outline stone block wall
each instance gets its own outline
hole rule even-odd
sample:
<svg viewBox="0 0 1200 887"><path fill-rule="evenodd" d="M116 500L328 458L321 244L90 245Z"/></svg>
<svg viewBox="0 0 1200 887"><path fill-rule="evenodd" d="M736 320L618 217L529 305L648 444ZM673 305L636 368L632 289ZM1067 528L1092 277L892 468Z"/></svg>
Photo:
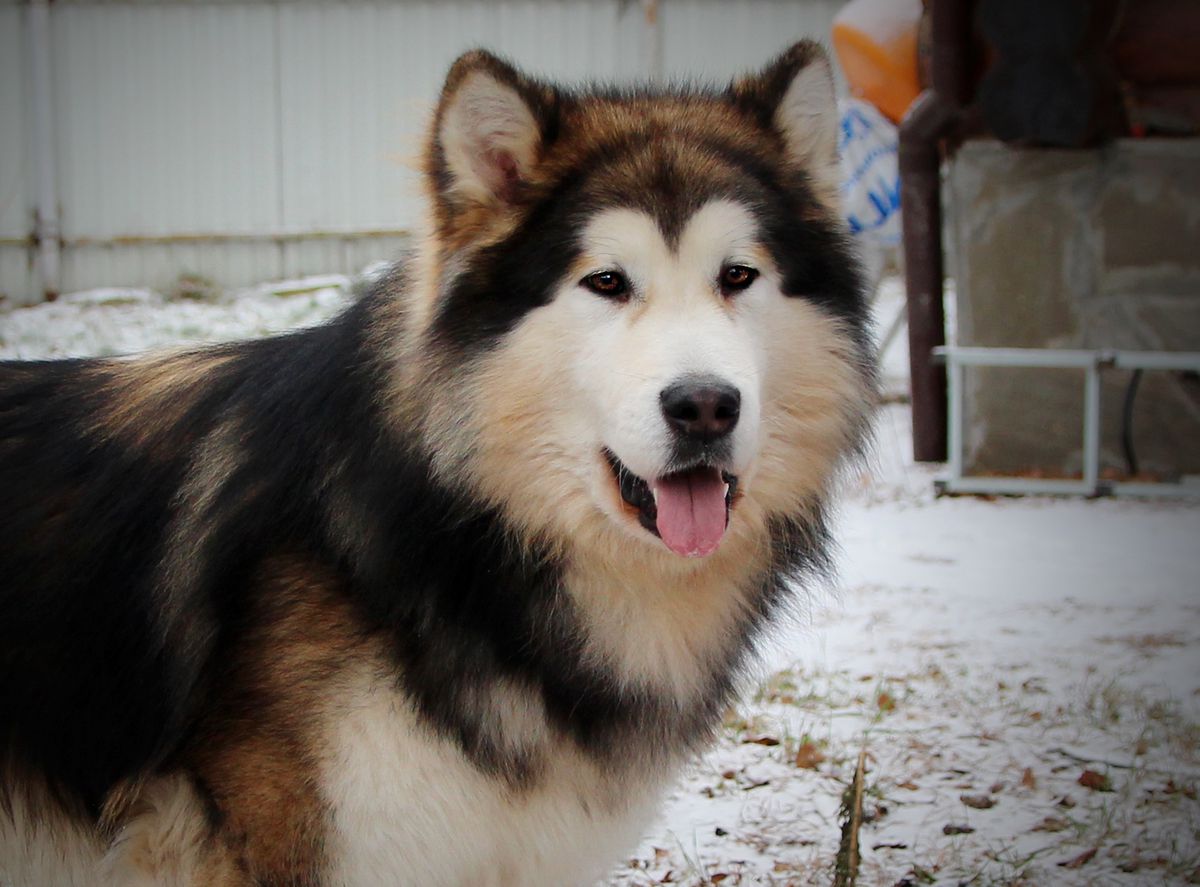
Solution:
<svg viewBox="0 0 1200 887"><path fill-rule="evenodd" d="M944 194L949 222L949 267L957 283L956 341L962 345L1200 351L1200 139L1123 140L1095 150L1021 149L990 140L968 141L948 163ZM1082 373L1068 370L969 369L965 465L971 473L1036 471L1054 475L1078 473L1082 467ZM1200 473L1200 380L1167 373L1145 373L1135 404L1133 439L1141 468L1164 476ZM1130 374L1109 372L1103 388L1102 468L1122 470L1121 409Z"/></svg>

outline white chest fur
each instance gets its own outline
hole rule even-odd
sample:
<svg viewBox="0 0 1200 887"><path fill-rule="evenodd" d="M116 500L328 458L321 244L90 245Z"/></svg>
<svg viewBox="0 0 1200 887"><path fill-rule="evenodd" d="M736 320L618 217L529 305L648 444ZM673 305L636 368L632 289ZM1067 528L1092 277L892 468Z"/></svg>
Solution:
<svg viewBox="0 0 1200 887"><path fill-rule="evenodd" d="M343 887L463 885L564 885L593 883L633 847L654 812L660 795L673 774L605 773L576 752L568 741L543 746L545 764L533 786L517 789L473 766L454 741L440 736L419 721L405 697L376 679L364 678L331 722L321 783L333 813L333 830L326 845L330 860L330 883ZM527 714L525 736L547 737L545 726Z"/></svg>

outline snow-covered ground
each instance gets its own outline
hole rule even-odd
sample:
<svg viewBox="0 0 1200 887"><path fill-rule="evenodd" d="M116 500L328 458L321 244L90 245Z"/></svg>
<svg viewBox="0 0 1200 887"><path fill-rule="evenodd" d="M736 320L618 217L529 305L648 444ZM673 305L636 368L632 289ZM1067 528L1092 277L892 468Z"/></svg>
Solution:
<svg viewBox="0 0 1200 887"><path fill-rule="evenodd" d="M893 405L881 415L875 463L858 478L840 515L840 580L809 595L808 611L771 644L759 689L729 717L719 746L695 766L619 883L829 884L840 837L838 809L861 748L868 754L860 884L1179 884L1200 882L1200 694L1200 508L1193 504L1033 499L933 499L932 471L905 462L910 440L907 409Z"/></svg>
<svg viewBox="0 0 1200 887"><path fill-rule="evenodd" d="M265 335L322 321L347 303L353 282L340 274L274 283L241 292L214 292L202 298L169 298L147 289L105 288L64 295L54 302L0 312L0 359L27 359L120 355L183 344L219 342Z"/></svg>
<svg viewBox="0 0 1200 887"><path fill-rule="evenodd" d="M907 408L898 403L882 409L872 460L851 478L838 522L840 576L835 583L803 592L795 617L766 648L758 684L728 716L719 744L693 766L633 858L612 875L612 885L831 884L840 835L839 808L861 750L867 755L859 885L984 884L1065 885L1200 884L1200 503L1023 499L936 499L930 469L912 464ZM206 302L168 300L151 293L107 290L0 314L0 358L119 353L168 344L255 335L318 321L346 302L349 281L329 278L270 287ZM884 359L889 392L903 387L903 335ZM879 299L883 327L897 306L897 286L890 282Z"/></svg>

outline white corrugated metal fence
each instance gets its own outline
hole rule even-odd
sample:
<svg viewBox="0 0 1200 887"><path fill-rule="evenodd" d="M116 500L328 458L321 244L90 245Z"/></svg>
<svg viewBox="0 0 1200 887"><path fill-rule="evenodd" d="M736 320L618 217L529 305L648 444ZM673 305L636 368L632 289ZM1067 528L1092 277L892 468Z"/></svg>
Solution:
<svg viewBox="0 0 1200 887"><path fill-rule="evenodd" d="M10 303L41 299L44 291L116 285L167 287L182 273L199 274L225 286L331 271L352 271L400 249L420 210L413 162L428 113L448 64L464 49L482 45L506 55L528 70L568 81L690 76L719 82L757 65L802 35L825 38L840 0L475 0L419 0L115 2L100 0L0 2L0 291ZM43 16L48 58L47 126L37 126L38 15ZM59 246L58 272L39 263L39 237Z"/></svg>

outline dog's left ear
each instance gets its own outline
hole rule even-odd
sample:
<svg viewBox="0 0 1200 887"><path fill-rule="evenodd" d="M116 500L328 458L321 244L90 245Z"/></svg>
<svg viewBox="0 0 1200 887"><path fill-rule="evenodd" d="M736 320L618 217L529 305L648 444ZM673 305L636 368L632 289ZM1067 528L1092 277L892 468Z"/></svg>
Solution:
<svg viewBox="0 0 1200 887"><path fill-rule="evenodd" d="M427 174L438 199L457 205L467 202L498 208L517 203L554 129L556 97L552 89L529 79L503 60L481 49L463 54L451 67L439 102L426 154Z"/></svg>
<svg viewBox="0 0 1200 887"><path fill-rule="evenodd" d="M817 176L838 182L838 159L837 150L839 121L831 66L823 48L815 41L803 40L790 47L759 72L736 80L730 88L733 101L739 107L755 116L762 126L773 129L783 136L791 159Z"/></svg>

